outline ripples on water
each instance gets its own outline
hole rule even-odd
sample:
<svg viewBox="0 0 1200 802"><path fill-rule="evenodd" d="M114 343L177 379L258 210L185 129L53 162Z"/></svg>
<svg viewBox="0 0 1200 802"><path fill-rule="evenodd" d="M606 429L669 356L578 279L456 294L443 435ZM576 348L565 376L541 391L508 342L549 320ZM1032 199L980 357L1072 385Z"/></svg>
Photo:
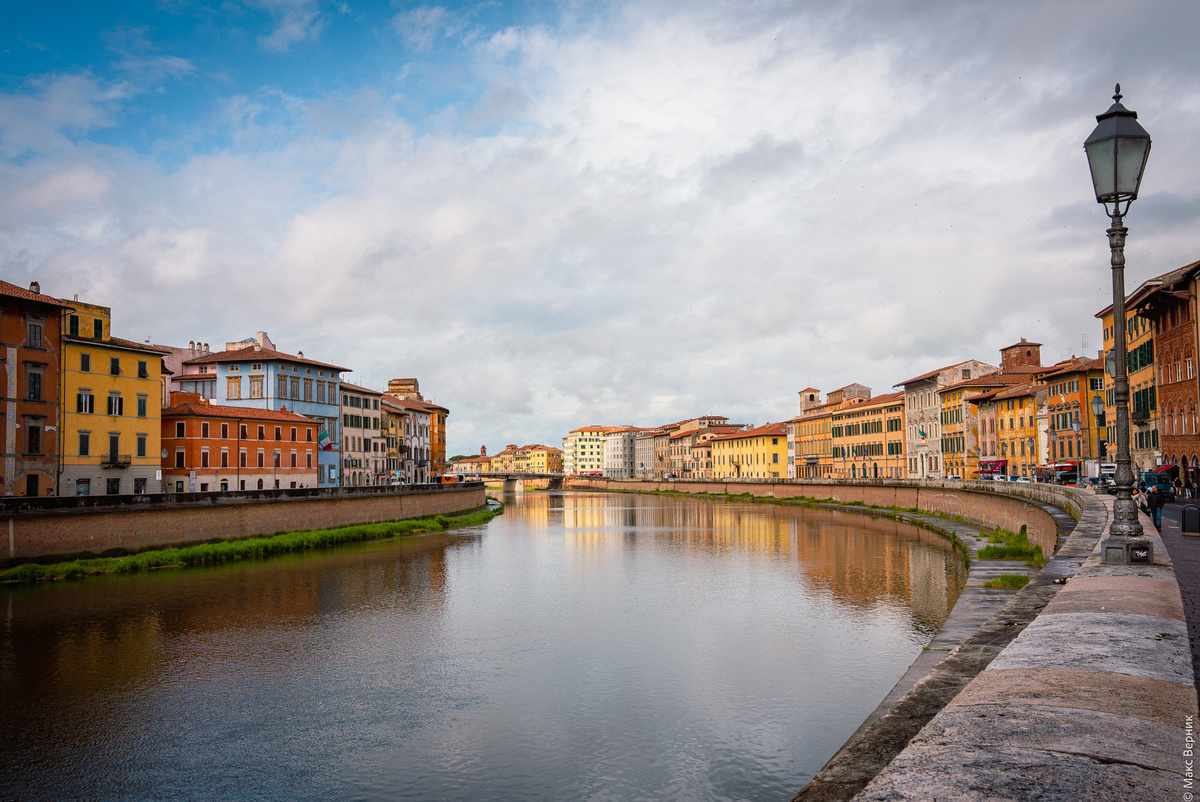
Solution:
<svg viewBox="0 0 1200 802"><path fill-rule="evenodd" d="M938 537L888 521L787 507L646 496L532 492L507 499L507 513L489 525L443 537L366 545L220 568L174 571L0 590L0 744L0 798L179 799L659 800L788 799L828 759L886 694L945 618L966 577L960 561Z"/></svg>

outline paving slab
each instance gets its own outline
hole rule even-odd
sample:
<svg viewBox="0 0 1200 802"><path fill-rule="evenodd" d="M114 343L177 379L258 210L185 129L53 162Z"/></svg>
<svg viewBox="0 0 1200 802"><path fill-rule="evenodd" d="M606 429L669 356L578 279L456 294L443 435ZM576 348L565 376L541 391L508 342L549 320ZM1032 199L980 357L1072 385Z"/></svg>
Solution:
<svg viewBox="0 0 1200 802"><path fill-rule="evenodd" d="M1075 708L1035 707L1019 708L950 706L940 714L910 742L913 747L924 745L941 747L964 743L987 749L1013 750L1034 749L1089 758L1105 764L1126 763L1155 771L1176 772L1181 769L1180 755L1161 751L1161 743L1180 741L1182 718L1178 716L1170 723Z"/></svg>
<svg viewBox="0 0 1200 802"><path fill-rule="evenodd" d="M988 666L991 670L1007 669L1061 667L1083 668L1170 681L1193 687L1194 678L1190 669L1191 658L1186 624L1181 621L1150 616L1102 612L1088 613L1074 612L1038 617Z"/></svg>
<svg viewBox="0 0 1200 802"><path fill-rule="evenodd" d="M1185 613L1178 583L1169 580L1146 577L1128 577L1092 576L1075 578L1068 583L1045 608L1042 615L1103 610L1108 612L1135 614L1185 620Z"/></svg>
<svg viewBox="0 0 1200 802"><path fill-rule="evenodd" d="M1058 709L1086 710L1140 718L1180 727L1186 715L1197 706L1196 688L1169 681L1077 668L1048 668L995 669L984 671L947 705L947 709L958 707L1010 706L1016 708L1053 706Z"/></svg>
<svg viewBox="0 0 1200 802"><path fill-rule="evenodd" d="M1086 756L1034 749L988 748L969 745L938 746L915 744L903 752L854 799L859 802L898 802L903 799L921 802L979 802L995 800L1056 800L1076 802L1144 802L1182 798L1181 765L1177 771L1159 771L1132 764L1102 762Z"/></svg>

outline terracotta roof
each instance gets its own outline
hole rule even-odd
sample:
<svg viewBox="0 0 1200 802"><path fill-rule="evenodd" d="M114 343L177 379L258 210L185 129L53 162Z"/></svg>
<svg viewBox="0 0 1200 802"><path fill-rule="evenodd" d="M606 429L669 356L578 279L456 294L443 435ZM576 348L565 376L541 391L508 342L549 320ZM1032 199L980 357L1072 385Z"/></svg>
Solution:
<svg viewBox="0 0 1200 802"><path fill-rule="evenodd" d="M1063 362L1058 363L1043 370L1047 371L1040 376L1043 380L1056 376L1098 370L1104 370L1104 361L1100 359L1074 358Z"/></svg>
<svg viewBox="0 0 1200 802"><path fill-rule="evenodd" d="M47 295L36 293L5 281L0 280L0 295L3 295L68 309L72 308L69 304Z"/></svg>
<svg viewBox="0 0 1200 802"><path fill-rule="evenodd" d="M149 344L126 340L122 338L110 337L108 341L122 346L160 354L171 354L171 349Z"/></svg>
<svg viewBox="0 0 1200 802"><path fill-rule="evenodd" d="M1025 346L1041 347L1041 343L1028 341L1023 337L1020 342L1014 344L1001 349L1001 351L1006 351L1010 349Z"/></svg>
<svg viewBox="0 0 1200 802"><path fill-rule="evenodd" d="M784 423L772 423L746 431L739 432L723 436L715 437L711 441L722 440L731 440L762 436L786 435L786 427Z"/></svg>
<svg viewBox="0 0 1200 802"><path fill-rule="evenodd" d="M383 395L383 393L379 391L342 381L340 385L342 389L374 395Z"/></svg>
<svg viewBox="0 0 1200 802"><path fill-rule="evenodd" d="M1127 295L1125 300L1127 312L1138 307L1145 298L1159 287L1162 283L1162 278L1156 277L1147 280L1131 293ZM1094 318L1101 319L1107 314L1111 313L1113 307L1111 303L1094 315Z"/></svg>
<svg viewBox="0 0 1200 802"><path fill-rule="evenodd" d="M258 350L251 348L246 348L210 353L200 357L184 361L184 364L199 364L245 362L262 361L284 361L315 366L336 371L348 371L352 369L312 360L307 358L267 349Z"/></svg>
<svg viewBox="0 0 1200 802"><path fill-rule="evenodd" d="M319 424L318 420L295 413L255 408L246 408L222 405L188 402L164 408L161 414L162 418L188 416L272 420L314 424Z"/></svg>
<svg viewBox="0 0 1200 802"><path fill-rule="evenodd" d="M952 369L976 360L963 360L963 361L939 368L893 385L894 387L901 386L923 380L931 377L945 370Z"/></svg>

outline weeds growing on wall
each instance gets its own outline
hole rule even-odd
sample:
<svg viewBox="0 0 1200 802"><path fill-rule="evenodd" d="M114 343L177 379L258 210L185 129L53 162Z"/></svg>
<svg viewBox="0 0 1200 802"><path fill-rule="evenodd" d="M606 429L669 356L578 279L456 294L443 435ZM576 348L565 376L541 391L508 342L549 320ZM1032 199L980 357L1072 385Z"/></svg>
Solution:
<svg viewBox="0 0 1200 802"><path fill-rule="evenodd" d="M1015 533L999 528L995 529L987 539L989 544L978 551L977 558L985 560L1027 560L1037 567L1043 566L1046 561L1040 546L1029 544L1027 534L1027 525L1022 525L1020 532Z"/></svg>
<svg viewBox="0 0 1200 802"><path fill-rule="evenodd" d="M1019 589L1024 587L1030 582L1030 577L1023 574L1018 574L1004 573L983 583L983 587L995 589Z"/></svg>

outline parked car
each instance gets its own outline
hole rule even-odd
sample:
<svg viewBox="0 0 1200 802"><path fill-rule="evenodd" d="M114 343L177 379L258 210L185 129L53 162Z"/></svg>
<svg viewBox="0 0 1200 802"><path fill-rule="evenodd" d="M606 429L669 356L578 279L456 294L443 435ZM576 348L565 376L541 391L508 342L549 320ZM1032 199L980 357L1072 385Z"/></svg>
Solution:
<svg viewBox="0 0 1200 802"><path fill-rule="evenodd" d="M1174 501L1176 493L1173 481L1166 473L1153 472L1147 471L1142 474L1141 483L1147 492L1156 485L1167 501Z"/></svg>
<svg viewBox="0 0 1200 802"><path fill-rule="evenodd" d="M1016 482L1027 483L1032 483L1031 479L1027 477L1018 477L1012 480Z"/></svg>

